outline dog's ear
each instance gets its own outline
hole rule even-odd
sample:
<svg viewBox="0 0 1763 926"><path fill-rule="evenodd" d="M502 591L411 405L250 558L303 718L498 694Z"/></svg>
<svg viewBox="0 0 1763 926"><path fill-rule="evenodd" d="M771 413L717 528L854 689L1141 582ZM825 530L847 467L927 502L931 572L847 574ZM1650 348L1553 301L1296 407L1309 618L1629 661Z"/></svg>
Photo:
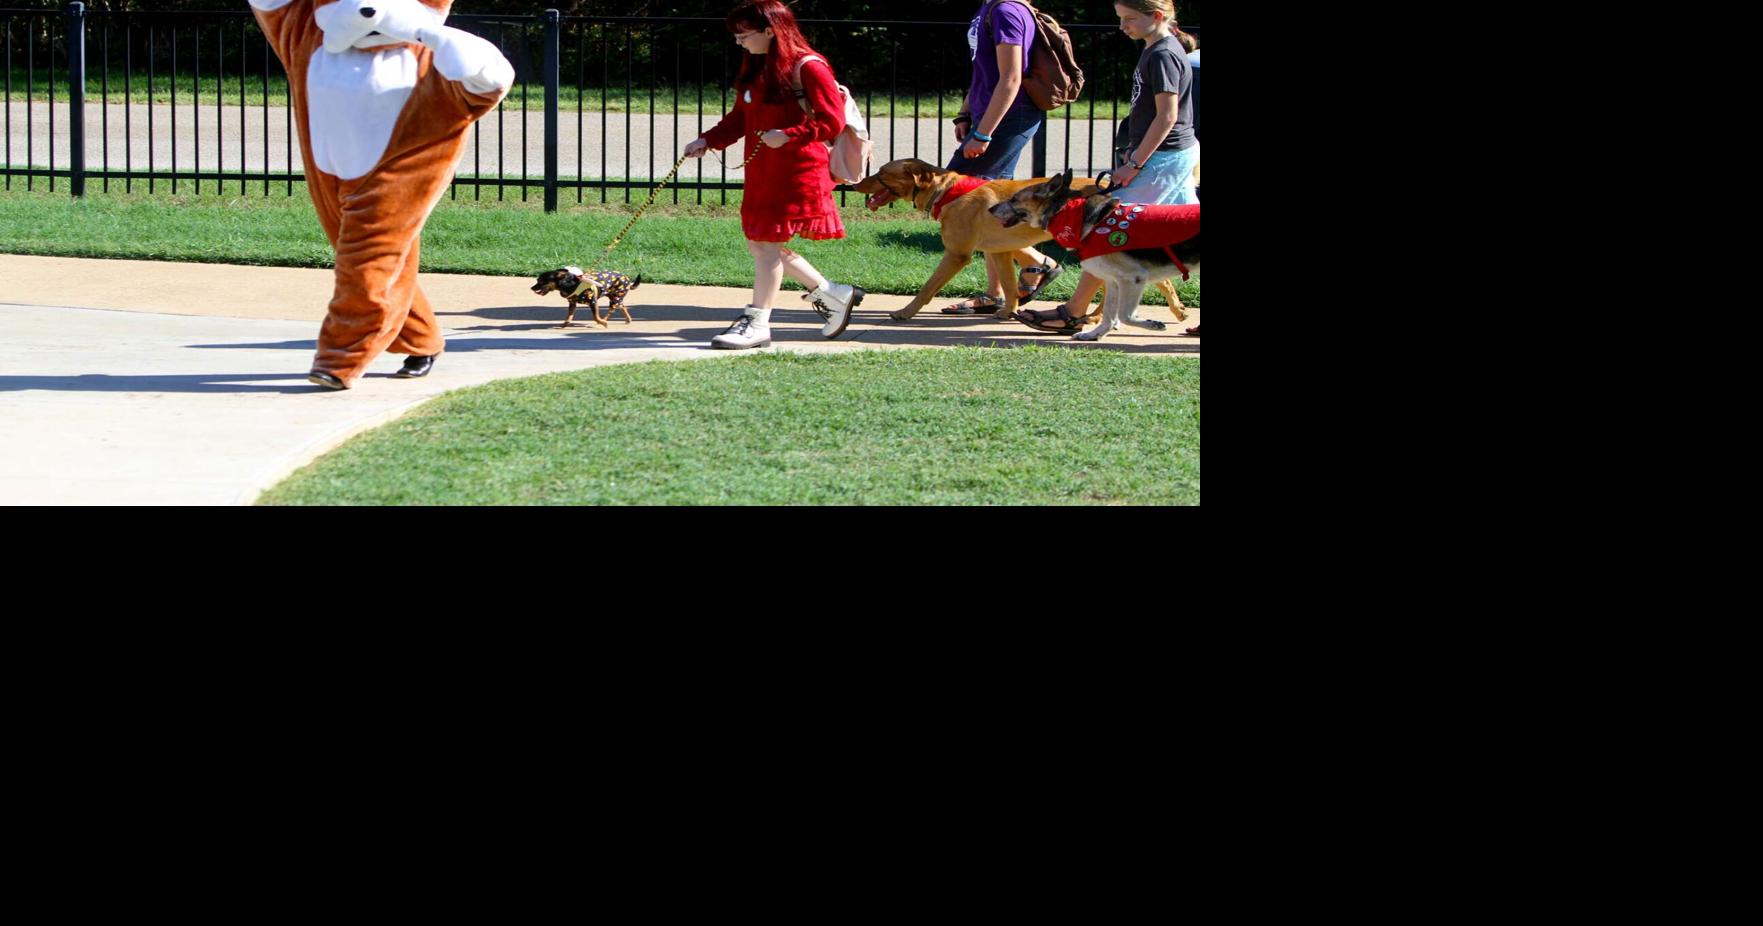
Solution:
<svg viewBox="0 0 1763 926"><path fill-rule="evenodd" d="M936 165L915 158L905 160L905 168L910 178L912 189L916 191L935 187L939 180L946 172Z"/></svg>
<svg viewBox="0 0 1763 926"><path fill-rule="evenodd" d="M912 192L929 189L935 186L939 169L929 163L914 159L908 159L906 166Z"/></svg>
<svg viewBox="0 0 1763 926"><path fill-rule="evenodd" d="M1084 205L1083 209L1082 234L1086 236L1111 213L1117 200L1105 194L1093 193L1083 199Z"/></svg>
<svg viewBox="0 0 1763 926"><path fill-rule="evenodd" d="M1050 183L1048 192L1050 196L1056 196L1066 191L1069 187L1073 177L1073 171L1069 169L1055 176Z"/></svg>

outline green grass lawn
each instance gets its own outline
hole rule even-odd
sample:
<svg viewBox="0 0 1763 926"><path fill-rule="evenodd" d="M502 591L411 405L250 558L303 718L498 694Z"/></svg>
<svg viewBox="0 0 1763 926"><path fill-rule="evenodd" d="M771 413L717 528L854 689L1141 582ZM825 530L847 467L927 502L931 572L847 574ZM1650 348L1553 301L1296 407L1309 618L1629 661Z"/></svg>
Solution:
<svg viewBox="0 0 1763 926"><path fill-rule="evenodd" d="M1030 347L1012 350L980 349L872 351L813 355L778 353L709 360L625 365L501 382L451 393L380 429L361 435L266 493L261 505L867 504L1034 505L1100 504L1197 505L1200 501L1200 364L1197 358L1144 357L1110 351Z"/></svg>
<svg viewBox="0 0 1763 926"><path fill-rule="evenodd" d="M168 181L157 181L160 193L150 196L139 179L131 196L114 180L109 195L91 181L85 199L73 200L63 178L52 195L44 178L36 178L36 192L25 192L23 177L12 177L12 191L0 190L0 253L328 268L333 258L301 183L288 197L286 184L271 184L273 196L263 197L261 183L247 185L255 195L239 196L237 183L203 183L204 195L193 195L190 181L179 182L180 195L170 196ZM423 272L524 276L565 264L593 265L647 195L647 186L631 191L632 206L622 205L622 190L611 191L615 202L600 206L596 189L583 192L592 204L575 205L574 191L566 191L561 212L544 214L541 189L527 188L528 201L520 202L520 189L483 189L480 202L470 187L460 187L457 201L446 198L431 216L423 237ZM752 268L738 220L739 191L729 191L730 205L696 205L694 191L681 191L677 207L668 189L613 253L606 265L661 283L744 287L752 285ZM915 294L940 259L942 248L937 223L899 202L876 214L863 209L859 196L850 195L843 213L848 238L838 241L799 241L792 244L830 278L857 283L873 293ZM946 296L969 295L984 288L984 264L977 258L942 291ZM1073 268L1048 287L1054 299L1069 295L1077 280L1075 256L1049 243L1042 249ZM1198 277L1177 288L1185 304L1201 307ZM1163 301L1154 287L1144 297L1148 304ZM718 193L704 191L706 203L719 203Z"/></svg>

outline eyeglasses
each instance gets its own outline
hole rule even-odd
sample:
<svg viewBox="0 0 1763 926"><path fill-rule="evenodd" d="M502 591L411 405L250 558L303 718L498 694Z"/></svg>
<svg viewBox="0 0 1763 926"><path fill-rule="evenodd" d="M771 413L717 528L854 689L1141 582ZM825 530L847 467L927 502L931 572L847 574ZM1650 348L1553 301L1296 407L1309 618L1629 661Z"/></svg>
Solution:
<svg viewBox="0 0 1763 926"><path fill-rule="evenodd" d="M760 32L754 31L749 32L735 33L734 38L737 43L742 42L751 37L760 34Z"/></svg>

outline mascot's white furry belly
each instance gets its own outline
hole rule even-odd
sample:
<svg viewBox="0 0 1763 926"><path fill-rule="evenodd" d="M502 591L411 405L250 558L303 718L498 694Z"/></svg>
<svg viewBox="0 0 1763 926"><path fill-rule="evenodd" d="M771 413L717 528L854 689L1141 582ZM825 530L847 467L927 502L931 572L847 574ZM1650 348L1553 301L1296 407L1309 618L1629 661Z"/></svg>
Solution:
<svg viewBox="0 0 1763 926"><path fill-rule="evenodd" d="M306 86L310 139L314 161L319 170L342 179L356 179L369 173L381 160L397 122L418 80L417 57L406 47L373 52L352 50L338 55L316 50L308 63Z"/></svg>

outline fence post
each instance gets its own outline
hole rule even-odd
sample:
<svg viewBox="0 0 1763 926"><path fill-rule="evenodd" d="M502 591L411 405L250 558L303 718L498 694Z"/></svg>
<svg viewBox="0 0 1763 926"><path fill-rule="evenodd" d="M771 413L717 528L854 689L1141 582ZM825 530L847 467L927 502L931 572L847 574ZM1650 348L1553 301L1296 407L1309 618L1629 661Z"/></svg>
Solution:
<svg viewBox="0 0 1763 926"><path fill-rule="evenodd" d="M69 89L70 93L70 150L71 192L73 197L82 198L85 194L86 181L85 136L85 7L82 2L71 2L65 7Z"/></svg>
<svg viewBox="0 0 1763 926"><path fill-rule="evenodd" d="M558 211L558 197L560 129L559 96L560 72L560 11L548 8L542 15L544 30L544 80L545 86L544 141L545 146L544 209L548 214Z"/></svg>
<svg viewBox="0 0 1763 926"><path fill-rule="evenodd" d="M1047 135L1049 128L1047 111L1040 111L1040 126L1032 141L1032 163L1033 177L1047 177Z"/></svg>

